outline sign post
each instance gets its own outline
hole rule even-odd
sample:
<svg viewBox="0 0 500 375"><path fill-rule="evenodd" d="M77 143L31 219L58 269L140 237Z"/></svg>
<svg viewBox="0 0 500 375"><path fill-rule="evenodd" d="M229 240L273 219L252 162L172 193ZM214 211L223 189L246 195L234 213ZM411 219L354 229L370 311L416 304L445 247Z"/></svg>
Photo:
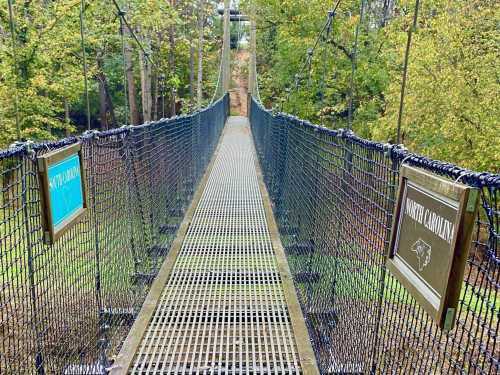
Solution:
<svg viewBox="0 0 500 375"><path fill-rule="evenodd" d="M478 204L479 190L447 180L431 173L403 164L400 173L400 183L393 223L387 267L392 273L441 328L448 331L454 327L458 302L463 281L463 276Z"/></svg>
<svg viewBox="0 0 500 375"><path fill-rule="evenodd" d="M81 144L77 143L49 153L39 156L38 161L39 178L42 191L42 213L44 233L44 239L46 243L52 244L59 239L62 235L79 221L87 209L85 181L83 159L81 151Z"/></svg>

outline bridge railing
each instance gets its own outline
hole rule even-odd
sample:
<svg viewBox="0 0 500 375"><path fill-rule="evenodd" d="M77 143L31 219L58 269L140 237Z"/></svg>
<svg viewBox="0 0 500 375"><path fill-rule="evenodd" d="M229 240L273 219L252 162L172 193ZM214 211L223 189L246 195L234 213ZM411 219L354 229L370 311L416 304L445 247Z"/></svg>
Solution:
<svg viewBox="0 0 500 375"><path fill-rule="evenodd" d="M282 239L320 369L322 373L471 373L491 374L499 372L500 260L498 249L500 238L500 175L474 173L448 163L438 162L406 151L398 146L382 144L362 139L350 132L323 128L285 114L272 114L253 99L250 114L251 126L264 176L274 207ZM386 270L385 262L401 161L481 189L481 203L465 272L456 328L448 333L441 332L431 318Z"/></svg>
<svg viewBox="0 0 500 375"><path fill-rule="evenodd" d="M116 354L144 300L152 281L168 251L184 212L215 148L229 111L229 99L227 95L207 108L194 114L132 127L125 127L104 132L87 133L82 136L41 144L25 143L0 152L0 373L5 375L32 374L102 374L108 360ZM41 223L40 192L36 157L47 152L81 141L85 163L89 210L82 220L52 246L44 244Z"/></svg>

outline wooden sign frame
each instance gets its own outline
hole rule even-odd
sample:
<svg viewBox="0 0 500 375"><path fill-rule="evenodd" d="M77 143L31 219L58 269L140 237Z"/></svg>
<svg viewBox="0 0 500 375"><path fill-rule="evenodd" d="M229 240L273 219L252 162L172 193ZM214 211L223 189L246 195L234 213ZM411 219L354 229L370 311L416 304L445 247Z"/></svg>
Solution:
<svg viewBox="0 0 500 375"><path fill-rule="evenodd" d="M88 209L87 200L86 180L84 164L81 145L80 143L76 143L46 154L38 156L38 173L41 190L42 218L42 225L44 232L44 242L48 244L53 244L70 229L81 220L82 217ZM75 212L56 227L54 224L52 211L53 203L51 200L49 176L49 168L55 164L65 160L73 155L78 155L79 159L82 196L82 207Z"/></svg>
<svg viewBox="0 0 500 375"><path fill-rule="evenodd" d="M402 165L400 171L400 183L394 213L387 264L389 270L433 319L440 328L447 331L451 330L455 324L458 303L463 282L463 277L479 200L479 190L471 187L448 180L426 171L406 165ZM453 228L453 238L449 237L449 248L440 247L441 254L449 254L448 258L444 260L440 257L438 266L446 265L436 270L426 270L441 279L441 294L435 293L436 289L423 278L418 267L412 267L404 256L399 254L399 250L405 247L408 255L408 244L401 240L400 235L404 233L413 240L412 235L416 232L417 224L409 219L404 220L402 216L408 217L408 213L403 213L406 209L407 199L410 189L425 192L427 201L435 200L437 206L443 202L450 202L449 207L456 207L456 215ZM422 244L427 245L429 249L427 265L431 261L431 248L423 239ZM424 233L428 228L419 228L419 233ZM423 205L419 212L427 210ZM402 227L405 222L408 228ZM440 297L436 301L436 294Z"/></svg>

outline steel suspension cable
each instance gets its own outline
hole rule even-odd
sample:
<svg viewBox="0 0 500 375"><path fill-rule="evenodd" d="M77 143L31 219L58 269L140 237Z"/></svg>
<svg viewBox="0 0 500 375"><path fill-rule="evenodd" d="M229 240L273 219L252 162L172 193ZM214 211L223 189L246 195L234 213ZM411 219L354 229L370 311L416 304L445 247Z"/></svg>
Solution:
<svg viewBox="0 0 500 375"><path fill-rule="evenodd" d="M238 17L237 34L236 53L237 54L239 53L240 49L241 28L241 14L239 18ZM239 15L239 4L238 2L236 9L236 10Z"/></svg>
<svg viewBox="0 0 500 375"><path fill-rule="evenodd" d="M127 70L127 66L125 56L126 51L125 50L125 33L124 24L120 15L120 29L122 49L122 53L123 75L123 80L124 90L125 102L124 100L125 108L125 113L124 115L125 119L124 124L128 124L130 122L129 117L129 102L128 93Z"/></svg>
<svg viewBox="0 0 500 375"><path fill-rule="evenodd" d="M81 0L80 5L80 14L79 12L80 20L80 34L81 44L83 63L84 83L84 87L86 103L87 127L88 131L91 129L90 106L89 96L88 89L88 70L86 58L85 41L85 37L84 28L85 30L84 20L85 0Z"/></svg>
<svg viewBox="0 0 500 375"><path fill-rule="evenodd" d="M342 0L338 0L335 7L333 11L328 12L328 16L327 20L318 34L315 40L314 46L307 51L311 51L313 55L315 51L319 44L324 33L329 27L331 25L332 19L341 1ZM308 64L308 59L306 59L299 72L300 76L301 75Z"/></svg>
<svg viewBox="0 0 500 375"><path fill-rule="evenodd" d="M223 72L222 71L223 58L222 56L223 54L221 50L221 56L219 65L217 81L216 85L210 104L212 104L216 101L218 93L220 88L220 84Z"/></svg>
<svg viewBox="0 0 500 375"><path fill-rule="evenodd" d="M294 91L297 91L300 86L301 82L301 78L304 71L309 65L310 68L312 58L326 30L330 29L335 15L338 8L342 0L337 0L333 10L329 11L327 20L319 32L312 47L307 50L307 57L298 73L295 76L295 84ZM288 90L287 96L285 102L288 104L293 90ZM283 109L283 102L282 104L282 111Z"/></svg>
<svg viewBox="0 0 500 375"><path fill-rule="evenodd" d="M152 51L145 48L129 22L126 17L126 12L122 10L122 9L116 0L112 0L113 4L117 10L117 14L120 18L121 28L123 30L127 29L129 34L130 34L142 52L145 59L152 66L153 70L157 77L162 77L166 76L162 72L159 66L151 57ZM165 81L163 78L162 83L162 117L164 117L164 99ZM126 82L125 83L125 92L127 97L126 102L127 107L126 109L127 113L130 104L128 100L128 91L126 87ZM122 55L124 56L125 52L124 47L124 40L125 36L122 34ZM126 75L125 62L124 60L124 74ZM176 89L174 89L173 91L175 96ZM124 79L126 81L126 77Z"/></svg>
<svg viewBox="0 0 500 375"><path fill-rule="evenodd" d="M330 12L328 18L328 19L320 31L317 36L313 47L307 50L307 57L298 73L295 74L294 79L295 77L294 88L294 92L298 91L299 87L300 87L302 75L304 71L307 67L311 68L311 61L315 51L324 32L327 28L331 21ZM285 102L288 104L293 90L287 90L287 96Z"/></svg>
<svg viewBox="0 0 500 375"><path fill-rule="evenodd" d="M402 120L404 105L404 101L407 79L408 68L410 51L412 38L412 33L416 30L417 26L418 15L419 7L419 0L416 0L415 3L413 22L412 26L409 28L405 53L403 73L401 89L399 110L398 114L397 127L397 139L396 143L399 144L401 143L401 130Z"/></svg>
<svg viewBox="0 0 500 375"><path fill-rule="evenodd" d="M321 104L322 108L324 108L326 95L325 94L326 86L327 64L327 48L333 26L334 15L332 13L332 21L326 31L326 34L324 40L323 52L322 59L323 65L323 69L321 77L320 86Z"/></svg>
<svg viewBox="0 0 500 375"><path fill-rule="evenodd" d="M14 100L15 119L16 127L16 134L18 142L21 138L21 134L19 112L19 80L18 76L19 72L18 68L17 47L15 31L13 11L12 0L8 0L9 23L11 38L12 46L13 68L14 77L15 81Z"/></svg>
<svg viewBox="0 0 500 375"><path fill-rule="evenodd" d="M255 7L252 7L252 18L250 24L250 35L249 46L251 54L249 65L249 71L251 71L249 82L249 88L251 95L255 96L255 97L259 103L263 103L260 96L260 90L259 85L257 65L256 46L256 36L255 11Z"/></svg>
<svg viewBox="0 0 500 375"><path fill-rule="evenodd" d="M360 18L355 31L355 38L353 50L351 58L351 68L350 89L350 93L348 111L348 128L352 131L353 123L353 111L354 93L355 87L354 81L357 65L358 42L359 40L359 31L363 21L365 8L365 0L361 0L360 11Z"/></svg>
<svg viewBox="0 0 500 375"><path fill-rule="evenodd" d="M329 26L331 23L331 17L329 12L328 18L326 22L320 31L318 35L312 48L307 49L307 55L306 59L301 68L296 76L300 78L307 67L310 67L312 57L317 47L318 46L322 36L325 31Z"/></svg>
<svg viewBox="0 0 500 375"><path fill-rule="evenodd" d="M260 91L259 87L258 74L256 62L256 59L255 59L253 68L255 73L254 76L255 77L254 81L255 93L257 100L261 103Z"/></svg>
<svg viewBox="0 0 500 375"><path fill-rule="evenodd" d="M126 13L123 11L117 2L117 0L112 0L112 2L116 8L118 12L118 14L134 39L143 53L146 59L153 67L158 72L160 70L156 63L150 58L151 51L147 51L144 47L139 39L128 21L125 16Z"/></svg>

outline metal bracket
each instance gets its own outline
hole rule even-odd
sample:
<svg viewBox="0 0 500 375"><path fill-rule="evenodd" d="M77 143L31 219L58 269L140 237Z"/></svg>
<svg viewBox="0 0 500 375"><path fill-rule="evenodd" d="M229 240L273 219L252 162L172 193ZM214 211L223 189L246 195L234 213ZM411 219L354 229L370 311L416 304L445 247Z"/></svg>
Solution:
<svg viewBox="0 0 500 375"><path fill-rule="evenodd" d="M452 308L448 308L447 311L443 328L444 331L449 331L453 328L454 324L455 316L456 309Z"/></svg>
<svg viewBox="0 0 500 375"><path fill-rule="evenodd" d="M466 209L467 212L474 212L476 208L479 194L479 189L470 189L467 202Z"/></svg>

